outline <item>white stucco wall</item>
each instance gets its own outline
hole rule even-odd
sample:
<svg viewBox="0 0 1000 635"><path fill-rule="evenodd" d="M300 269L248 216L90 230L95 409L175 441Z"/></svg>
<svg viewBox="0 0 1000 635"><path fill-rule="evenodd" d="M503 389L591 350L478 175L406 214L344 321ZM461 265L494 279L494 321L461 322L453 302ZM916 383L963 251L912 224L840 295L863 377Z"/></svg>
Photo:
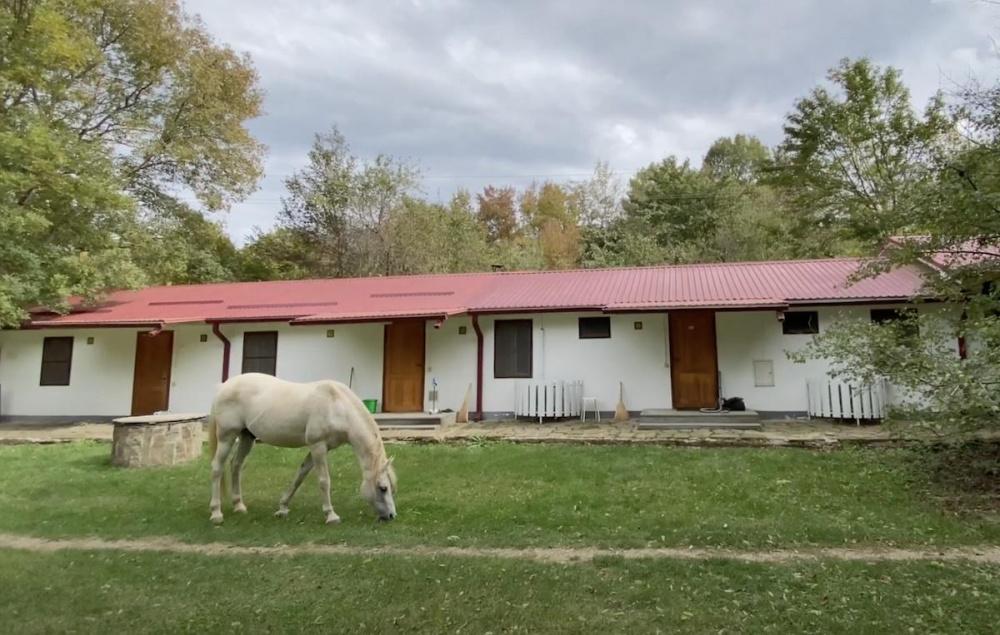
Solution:
<svg viewBox="0 0 1000 635"><path fill-rule="evenodd" d="M49 416L112 416L129 414L131 406L136 330L130 329L53 330L0 331L0 415ZM69 386L40 386L42 344L45 337L74 336L74 343ZM93 337L93 344L87 344L87 337Z"/></svg>
<svg viewBox="0 0 1000 635"><path fill-rule="evenodd" d="M614 410L619 395L619 382L623 382L626 407L630 410L670 407L670 380L667 358L666 316L661 314L610 315L611 337L606 339L579 339L578 318L584 316L599 316L599 313L549 313L519 315L485 316L479 319L484 331L484 410L488 412L511 412L515 406L515 386L520 379L494 378L494 321L501 319L531 319L533 323L533 380L582 380L586 397L596 397L601 411ZM643 328L637 331L633 326L636 321L642 322Z"/></svg>
<svg viewBox="0 0 1000 635"><path fill-rule="evenodd" d="M439 328L434 328L434 321L427 321L426 344L424 406L425 410L429 410L431 405L428 399L428 393L431 389L433 378L437 379L439 392L438 409L449 409L458 411L464 401L467 389L469 393L469 410L474 413L476 401L476 372L477 340L470 317L456 317L444 321ZM464 326L465 333L459 333Z"/></svg>
<svg viewBox="0 0 1000 635"><path fill-rule="evenodd" d="M831 364L825 360L810 360L804 363L795 363L788 359L787 352L802 350L811 340L813 335L785 335L774 311L719 311L716 316L719 367L723 395L727 397L739 396L744 398L748 408L766 411L806 411L808 406L806 387L807 381L824 381ZM867 305L857 306L796 307L790 311L818 311L820 333L838 320L851 319L870 320L870 310L877 308L893 308L901 305ZM753 360L770 360L774 370L774 386L767 387L754 386ZM905 397L890 387L889 403L897 404ZM918 306L920 313L944 310L940 305ZM957 341L949 343L949 347L957 354Z"/></svg>

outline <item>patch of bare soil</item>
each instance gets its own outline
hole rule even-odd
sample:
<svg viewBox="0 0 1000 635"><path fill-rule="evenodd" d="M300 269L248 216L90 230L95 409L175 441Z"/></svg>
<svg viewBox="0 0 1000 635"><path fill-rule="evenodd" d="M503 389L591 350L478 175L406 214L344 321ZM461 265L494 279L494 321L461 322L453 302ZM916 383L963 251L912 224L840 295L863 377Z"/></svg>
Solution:
<svg viewBox="0 0 1000 635"><path fill-rule="evenodd" d="M196 544L184 543L168 537L121 540L106 540L92 537L60 539L49 539L13 534L0 534L0 548L44 553L65 550L141 552L161 552L210 556L284 556L307 555L438 557L511 559L560 564L587 563L599 558L703 560L717 559L779 564L828 559L871 562L904 561L960 561L1000 565L1000 546L990 546L935 549L893 549L827 548L759 551L706 548L648 548L626 549L567 548L474 548L441 546L381 547L356 547L344 545L314 545L246 546L221 543Z"/></svg>

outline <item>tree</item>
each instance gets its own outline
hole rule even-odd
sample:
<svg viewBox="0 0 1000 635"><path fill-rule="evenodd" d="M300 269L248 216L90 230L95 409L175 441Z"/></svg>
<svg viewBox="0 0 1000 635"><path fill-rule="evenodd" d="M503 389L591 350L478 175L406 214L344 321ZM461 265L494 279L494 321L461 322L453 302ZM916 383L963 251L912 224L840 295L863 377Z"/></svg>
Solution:
<svg viewBox="0 0 1000 635"><path fill-rule="evenodd" d="M628 223L641 225L644 231L649 232L662 247L698 240L715 231L717 220L715 204L719 189L710 177L691 167L688 161L681 162L672 156L640 170L630 182L628 192L622 206Z"/></svg>
<svg viewBox="0 0 1000 635"><path fill-rule="evenodd" d="M483 192L477 195L478 209L477 218L485 229L488 240L493 243L514 238L518 228L518 222L515 201L516 194L514 188L510 187L499 188L489 185L484 188Z"/></svg>
<svg viewBox="0 0 1000 635"><path fill-rule="evenodd" d="M771 150L755 136L738 134L733 137L724 137L716 140L708 150L703 160L701 171L717 182L728 181L745 184L753 184L759 181L771 160Z"/></svg>
<svg viewBox="0 0 1000 635"><path fill-rule="evenodd" d="M175 203L176 207L167 213L147 213L129 233L128 239L134 262L144 271L148 284L191 284L226 281L235 279L239 265L239 253L221 225L206 218L200 213L183 204Z"/></svg>
<svg viewBox="0 0 1000 635"><path fill-rule="evenodd" d="M285 180L288 196L283 198L280 220L281 226L310 237L319 252L312 261L310 276L358 276L391 273L393 269L392 256L392 219L416 187L417 171L409 165L386 155L378 155L372 162L362 163L352 153L343 136L335 126L329 133L316 135L310 152L308 165Z"/></svg>
<svg viewBox="0 0 1000 635"><path fill-rule="evenodd" d="M476 221L471 209L471 198L467 192L459 190L453 197L448 206L434 204L415 198L406 198L403 206L393 218L393 247L392 251L393 273L453 273L484 270L488 268L488 251L483 229Z"/></svg>
<svg viewBox="0 0 1000 635"><path fill-rule="evenodd" d="M564 269L578 266L580 258L580 232L576 211L570 204L570 197L562 187L552 182L546 182L539 187L534 183L522 193L520 204L521 216L528 224L537 238L541 251L544 269Z"/></svg>
<svg viewBox="0 0 1000 635"><path fill-rule="evenodd" d="M844 60L828 74L835 91L820 86L796 103L784 126L785 138L778 151L776 181L788 189L798 216L798 239L832 255L839 251L870 248L895 232L904 231L918 198L913 195L918 184L928 176L933 148L940 138L952 129L940 94L931 99L921 117L912 109L910 95L897 69L878 67L866 59Z"/></svg>
<svg viewBox="0 0 1000 635"><path fill-rule="evenodd" d="M586 180L568 184L566 188L569 194L569 204L581 227L606 228L621 216L622 189L620 181L614 174L606 162L598 162L591 177Z"/></svg>
<svg viewBox="0 0 1000 635"><path fill-rule="evenodd" d="M13 325L25 317L25 308L40 305L64 310L70 294L92 299L108 288L137 285L146 281L127 238L138 222L152 214L178 211L177 198L188 194L209 209L221 209L252 191L259 175L261 147L246 130L243 122L259 113L260 97L256 75L247 59L214 42L198 21L183 14L175 0L93 0L86 2L23 0L0 6L0 230L0 324Z"/></svg>
<svg viewBox="0 0 1000 635"><path fill-rule="evenodd" d="M319 269L316 260L320 244L305 233L286 227L278 227L268 232L256 228L246 244L239 252L236 276L242 281L276 280L288 280L309 278Z"/></svg>
<svg viewBox="0 0 1000 635"><path fill-rule="evenodd" d="M974 84L960 91L950 113L961 136L951 135L934 146L929 165L930 174L913 189L913 204L896 208L899 226L920 229L921 235L897 238L881 246L864 275L875 275L891 267L916 266L926 270L925 263L932 263L942 271L926 277L928 295L946 303L943 310L927 311L909 322L876 325L866 322L843 322L825 330L799 358L822 357L834 360L832 374L861 382L884 377L913 397L913 406L923 410L914 416L939 425L945 432L996 425L1000 418L1000 396L996 389L1000 376L1000 175L1000 86L984 87ZM959 356L953 348L956 341L965 342L965 357ZM917 326L920 338L907 337Z"/></svg>

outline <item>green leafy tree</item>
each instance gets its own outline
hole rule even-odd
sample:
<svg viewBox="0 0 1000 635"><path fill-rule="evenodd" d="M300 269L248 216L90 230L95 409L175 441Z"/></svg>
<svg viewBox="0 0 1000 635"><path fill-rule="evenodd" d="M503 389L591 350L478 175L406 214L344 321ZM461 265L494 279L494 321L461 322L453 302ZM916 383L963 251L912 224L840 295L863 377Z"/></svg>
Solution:
<svg viewBox="0 0 1000 635"><path fill-rule="evenodd" d="M581 242L577 211L571 204L571 197L564 188L554 182L546 182L540 186L533 184L522 193L520 203L521 217L526 221L538 243L542 256L544 269L564 269L579 266Z"/></svg>
<svg viewBox="0 0 1000 635"><path fill-rule="evenodd" d="M392 273L392 234L393 217L416 188L417 171L409 165L386 155L380 155L370 162L362 162L354 155L342 134L335 127L328 133L316 135L309 157L308 165L285 180L288 196L284 198L280 219L281 226L310 237L319 253L311 262L309 274L313 276L353 276Z"/></svg>
<svg viewBox="0 0 1000 635"><path fill-rule="evenodd" d="M871 248L895 232L906 230L915 206L920 205L920 197L913 195L923 180L928 178L934 146L953 129L940 94L931 99L922 116L912 108L910 94L896 68L880 68L866 59L844 60L828 74L833 88L819 87L797 102L784 127L785 139L778 150L776 182L787 188L798 217L797 240L809 250L834 254Z"/></svg>
<svg viewBox="0 0 1000 635"><path fill-rule="evenodd" d="M464 191L458 191L447 206L434 204L415 198L407 198L398 213L394 215L392 231L393 243L393 273L451 273L471 271L481 271L488 268L488 250L484 232L472 213L470 195Z"/></svg>
<svg viewBox="0 0 1000 635"><path fill-rule="evenodd" d="M250 237L246 245L239 252L236 273L237 278L244 281L304 279L313 276L318 267L314 261L319 245L311 236L287 227L279 227L267 233L257 228Z"/></svg>
<svg viewBox="0 0 1000 635"><path fill-rule="evenodd" d="M714 230L718 219L715 205L718 193L718 186L709 176L691 167L688 161L680 161L672 156L660 162L653 164L639 171L631 181L623 206L626 222L639 226L654 237L661 246L684 243L701 239Z"/></svg>
<svg viewBox="0 0 1000 635"><path fill-rule="evenodd" d="M139 285L148 279L134 258L130 233L149 214L176 212L178 196L189 195L209 209L221 209L251 192L259 176L261 147L249 134L243 124L259 112L260 98L256 75L248 60L212 40L198 21L183 14L175 0L17 0L0 5L0 187L0 325L14 325L24 318L27 307L40 306L63 309L70 294L93 299L109 288Z"/></svg>
<svg viewBox="0 0 1000 635"><path fill-rule="evenodd" d="M727 181L745 184L757 183L765 173L772 159L770 149L754 136L738 134L733 137L724 137L715 141L704 156L701 171L717 182Z"/></svg>

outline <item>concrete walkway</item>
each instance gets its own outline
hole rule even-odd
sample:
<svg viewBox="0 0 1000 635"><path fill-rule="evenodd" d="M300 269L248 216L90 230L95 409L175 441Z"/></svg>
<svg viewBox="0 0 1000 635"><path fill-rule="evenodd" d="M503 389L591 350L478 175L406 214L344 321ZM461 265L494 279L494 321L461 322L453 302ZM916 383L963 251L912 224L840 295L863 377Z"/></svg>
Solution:
<svg viewBox="0 0 1000 635"><path fill-rule="evenodd" d="M587 422L578 421L540 424L520 422L499 422L444 425L433 429L385 428L382 433L386 443L474 443L482 441L503 441L525 443L566 443L630 445L635 444L720 447L727 446L833 448L851 445L894 445L908 442L934 440L926 434L907 433L903 429L877 425L859 426L816 421L764 421L761 430L718 429L660 430L637 430L635 423ZM112 441L113 424L84 422L69 425L20 424L13 422L0 424L0 444L39 443L59 443L83 440ZM990 438L1000 438L996 433Z"/></svg>

